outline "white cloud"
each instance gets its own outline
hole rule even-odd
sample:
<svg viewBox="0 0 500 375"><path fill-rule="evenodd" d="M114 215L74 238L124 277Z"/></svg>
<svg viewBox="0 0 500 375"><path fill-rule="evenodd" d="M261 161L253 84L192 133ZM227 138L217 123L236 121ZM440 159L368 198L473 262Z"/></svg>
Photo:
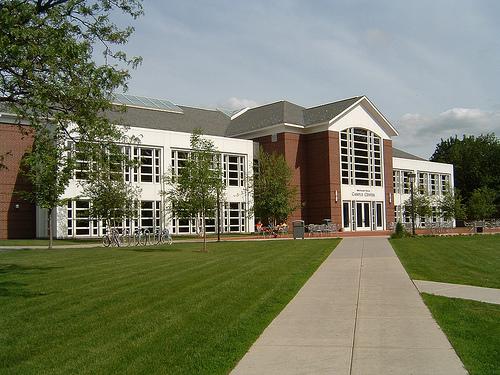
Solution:
<svg viewBox="0 0 500 375"><path fill-rule="evenodd" d="M460 138L464 135L477 135L491 133L500 134L500 111L487 111L479 109L453 108L433 117L428 117L417 114L406 114L401 119L397 120L394 124L400 135L394 139L394 146L427 158L431 156L441 139L447 139L456 135Z"/></svg>
<svg viewBox="0 0 500 375"><path fill-rule="evenodd" d="M256 101L248 99L239 99L234 97L227 100L221 102L216 106L220 108L233 110L240 109L248 107L253 108L251 107L255 107L259 104Z"/></svg>

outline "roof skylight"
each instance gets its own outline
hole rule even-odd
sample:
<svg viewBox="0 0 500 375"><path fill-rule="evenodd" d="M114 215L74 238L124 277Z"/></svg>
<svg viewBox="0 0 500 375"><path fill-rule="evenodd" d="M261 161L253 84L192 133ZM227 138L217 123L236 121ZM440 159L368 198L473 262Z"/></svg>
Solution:
<svg viewBox="0 0 500 375"><path fill-rule="evenodd" d="M113 102L126 105L132 107L147 108L182 113L182 109L177 106L171 102L166 100L145 97L127 94L115 93L112 100Z"/></svg>

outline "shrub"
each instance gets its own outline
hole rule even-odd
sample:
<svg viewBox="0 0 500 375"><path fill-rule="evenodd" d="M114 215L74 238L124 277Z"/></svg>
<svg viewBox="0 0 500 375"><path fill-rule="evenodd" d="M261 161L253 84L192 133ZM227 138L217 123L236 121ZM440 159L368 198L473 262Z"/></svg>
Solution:
<svg viewBox="0 0 500 375"><path fill-rule="evenodd" d="M396 232L391 234L391 238L398 238L411 237L412 235L407 231L405 229L402 223L401 222L397 222L395 230L395 231Z"/></svg>

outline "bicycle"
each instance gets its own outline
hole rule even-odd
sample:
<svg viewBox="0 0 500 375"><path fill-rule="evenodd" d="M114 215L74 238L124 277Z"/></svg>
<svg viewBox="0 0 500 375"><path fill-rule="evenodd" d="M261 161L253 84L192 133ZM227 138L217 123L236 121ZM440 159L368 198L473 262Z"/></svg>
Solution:
<svg viewBox="0 0 500 375"><path fill-rule="evenodd" d="M112 228L105 231L107 232L102 238L102 244L106 247L113 246L120 247L119 237L119 233L117 229L116 228Z"/></svg>
<svg viewBox="0 0 500 375"><path fill-rule="evenodd" d="M120 246L131 246L132 241L132 237L130 236L129 231L128 229L123 229L121 234L119 237Z"/></svg>
<svg viewBox="0 0 500 375"><path fill-rule="evenodd" d="M172 243L172 239L167 228L165 228L161 231L160 238L158 244L162 244L166 243L169 245L173 244Z"/></svg>
<svg viewBox="0 0 500 375"><path fill-rule="evenodd" d="M144 246L150 243L150 234L148 229L137 228L134 230L134 234L133 237L134 241L133 241L135 246L140 246L138 245Z"/></svg>

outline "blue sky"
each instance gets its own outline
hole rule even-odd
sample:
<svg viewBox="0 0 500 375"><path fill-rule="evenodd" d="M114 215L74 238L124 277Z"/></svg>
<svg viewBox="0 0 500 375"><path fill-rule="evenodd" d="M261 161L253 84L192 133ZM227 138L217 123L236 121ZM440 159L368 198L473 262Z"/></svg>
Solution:
<svg viewBox="0 0 500 375"><path fill-rule="evenodd" d="M139 55L144 58L143 64L133 72L128 93L170 100L175 104L206 108L255 106L283 100L308 107L365 94L401 134L393 139L395 146L426 158L430 157L441 138L493 132L500 137L500 4L497 0L369 1L224 1L204 1L188 0L176 1L144 0L145 15L135 21L120 18L118 22L132 24L136 30L129 43L121 48L131 57Z"/></svg>

